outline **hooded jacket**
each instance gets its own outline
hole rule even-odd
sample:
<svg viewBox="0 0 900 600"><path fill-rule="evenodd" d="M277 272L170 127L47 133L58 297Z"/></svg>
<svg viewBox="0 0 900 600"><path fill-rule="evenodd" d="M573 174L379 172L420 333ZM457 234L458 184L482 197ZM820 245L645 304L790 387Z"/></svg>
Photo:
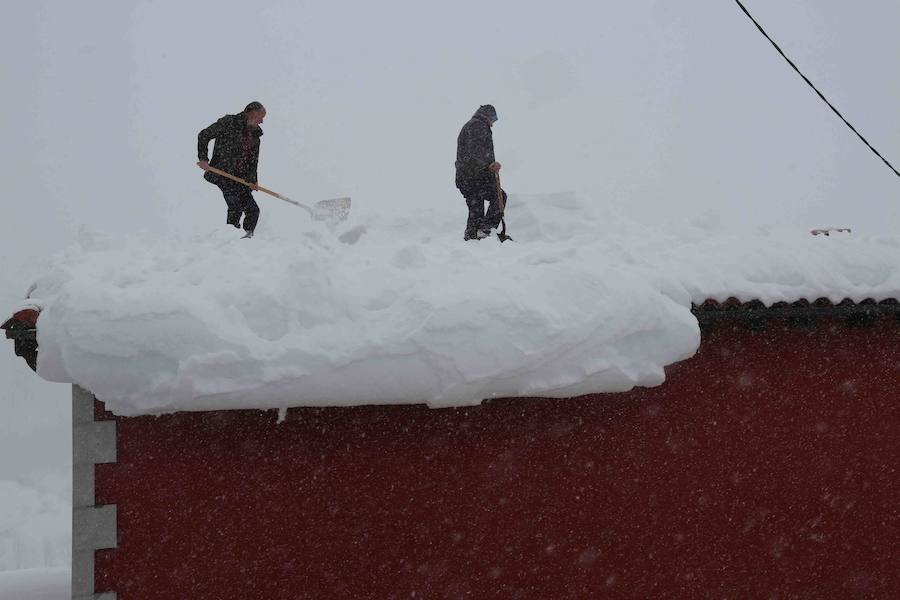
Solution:
<svg viewBox="0 0 900 600"><path fill-rule="evenodd" d="M492 132L490 124L497 118L495 108L490 105L483 105L478 109L470 120L462 127L457 140L456 186L465 196L483 185L493 185L493 174L488 168L495 160Z"/></svg>
<svg viewBox="0 0 900 600"><path fill-rule="evenodd" d="M208 161L210 165L253 183L258 183L257 172L260 144L260 138L264 133L258 125L248 129L250 147L245 161L241 161L243 149L244 133L247 128L245 113L224 116L198 134L198 161ZM208 181L218 185L226 179L208 170L203 177ZM208 160L208 144L213 138L215 141L212 158Z"/></svg>

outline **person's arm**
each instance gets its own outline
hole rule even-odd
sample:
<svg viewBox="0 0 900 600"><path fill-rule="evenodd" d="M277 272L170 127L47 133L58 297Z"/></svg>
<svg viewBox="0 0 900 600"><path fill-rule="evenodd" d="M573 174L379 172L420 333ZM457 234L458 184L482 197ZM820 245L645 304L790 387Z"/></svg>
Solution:
<svg viewBox="0 0 900 600"><path fill-rule="evenodd" d="M485 169L489 169L494 170L492 166L496 164L491 129L485 124L473 129L471 141L471 151L470 155L477 166L479 171Z"/></svg>
<svg viewBox="0 0 900 600"><path fill-rule="evenodd" d="M256 146L250 158L248 168L246 180L254 185L253 190L258 191L256 184L258 184L258 176L257 171L260 145L258 140Z"/></svg>
<svg viewBox="0 0 900 600"><path fill-rule="evenodd" d="M226 127L226 117L222 117L211 125L199 132L198 137L198 165L205 170L209 163L208 150L209 141L216 138L223 133Z"/></svg>

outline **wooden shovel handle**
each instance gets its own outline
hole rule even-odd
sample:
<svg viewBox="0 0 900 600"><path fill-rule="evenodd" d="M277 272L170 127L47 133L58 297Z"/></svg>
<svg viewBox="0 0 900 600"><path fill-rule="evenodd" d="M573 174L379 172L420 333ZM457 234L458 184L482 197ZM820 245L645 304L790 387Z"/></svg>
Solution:
<svg viewBox="0 0 900 600"><path fill-rule="evenodd" d="M243 179L233 175L215 167L209 166L208 165L207 170L251 188L251 183ZM279 198L282 197L275 192L265 188L257 184L258 190Z"/></svg>
<svg viewBox="0 0 900 600"><path fill-rule="evenodd" d="M311 209L304 205L280 194L257 184L256 185L256 189L286 202L305 209L311 213ZM212 166L208 166L207 170L246 186L251 187L251 183L245 180Z"/></svg>
<svg viewBox="0 0 900 600"><path fill-rule="evenodd" d="M315 217L314 210L307 206L280 194L264 187L256 183L256 188L260 191L268 194L295 206L298 206L310 214L311 216ZM230 173L214 167L207 166L206 170L231 180L245 185L248 187L252 186L250 182L235 176Z"/></svg>

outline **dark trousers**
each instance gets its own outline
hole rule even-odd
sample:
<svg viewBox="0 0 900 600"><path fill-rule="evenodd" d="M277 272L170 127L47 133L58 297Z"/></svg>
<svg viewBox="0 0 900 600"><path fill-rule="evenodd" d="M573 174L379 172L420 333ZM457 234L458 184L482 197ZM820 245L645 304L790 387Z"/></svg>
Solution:
<svg viewBox="0 0 900 600"><path fill-rule="evenodd" d="M254 231L261 211L252 196L250 188L244 185L229 181L217 184L223 194L227 207L226 223L238 228L241 226L241 218L243 214L243 228L247 231Z"/></svg>
<svg viewBox="0 0 900 600"><path fill-rule="evenodd" d="M479 186L464 195L468 208L468 217L464 235L464 239L471 239L477 237L477 231L482 230L486 231L497 227L500 223L501 217L496 186L489 186ZM507 197L506 192L501 190L505 204ZM489 204L485 212L485 202Z"/></svg>

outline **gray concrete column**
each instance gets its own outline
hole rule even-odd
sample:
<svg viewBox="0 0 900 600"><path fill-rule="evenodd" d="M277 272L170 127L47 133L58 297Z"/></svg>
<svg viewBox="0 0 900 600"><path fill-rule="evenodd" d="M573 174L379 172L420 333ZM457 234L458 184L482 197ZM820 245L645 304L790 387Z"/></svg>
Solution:
<svg viewBox="0 0 900 600"><path fill-rule="evenodd" d="M117 517L115 505L96 506L95 501L95 480L94 465L116 462L116 421L94 421L94 395L78 386L73 384L73 502L72 525L72 600L116 600L116 593L96 594L94 588L94 554L96 550L117 547Z"/></svg>

